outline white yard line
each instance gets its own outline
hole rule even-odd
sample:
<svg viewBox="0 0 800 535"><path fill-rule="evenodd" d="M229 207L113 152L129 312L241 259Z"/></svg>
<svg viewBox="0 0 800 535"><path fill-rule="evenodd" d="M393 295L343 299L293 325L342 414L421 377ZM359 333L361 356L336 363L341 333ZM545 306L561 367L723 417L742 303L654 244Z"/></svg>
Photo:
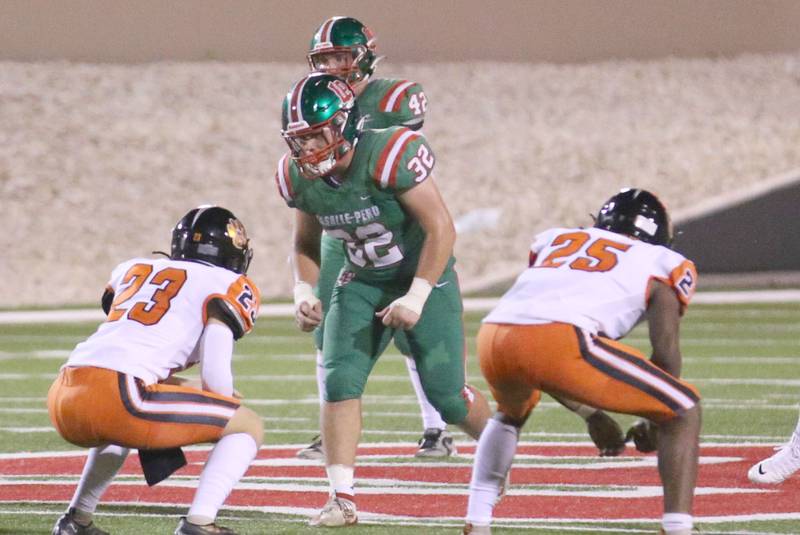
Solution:
<svg viewBox="0 0 800 535"><path fill-rule="evenodd" d="M758 290L756 291L720 291L698 292L693 299L693 303L700 304L731 304L800 302L800 290ZM102 321L105 317L100 307L91 309L48 310L30 311L8 311L0 312L0 324L49 323L60 323ZM263 305L260 310L260 317L290 317L294 314L292 305L285 303ZM488 311L496 305L498 298L465 298L464 307L466 311Z"/></svg>

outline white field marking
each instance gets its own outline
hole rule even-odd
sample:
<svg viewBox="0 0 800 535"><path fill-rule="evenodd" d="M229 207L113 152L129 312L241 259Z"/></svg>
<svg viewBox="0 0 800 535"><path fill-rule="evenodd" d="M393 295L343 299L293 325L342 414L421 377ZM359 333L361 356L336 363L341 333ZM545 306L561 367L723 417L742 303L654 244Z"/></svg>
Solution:
<svg viewBox="0 0 800 535"><path fill-rule="evenodd" d="M800 406L797 402L778 404L759 399L703 399L703 406L708 410L740 410L745 402L750 410L773 411L796 411ZM246 399L245 404L253 406L284 406L313 405L318 403L318 399L304 400L282 400L260 399ZM419 412L391 411L363 411L362 416L381 418L415 418L419 416ZM43 408L12 407L0 406L0 414L47 414L47 409ZM268 416L263 416L262 420L266 422L297 422L304 423L311 422L312 417ZM545 402L537 405L536 410L540 412L558 409L562 406L552 402ZM416 400L409 399L397 404L413 407L417 406Z"/></svg>
<svg viewBox="0 0 800 535"><path fill-rule="evenodd" d="M720 356L698 357L689 357L683 356L682 363L709 363L732 364L748 364L769 365L800 364L800 355L797 356L780 356L760 357L738 356Z"/></svg>
<svg viewBox="0 0 800 535"><path fill-rule="evenodd" d="M800 311L792 308L776 309L767 309L763 307L758 307L754 308L740 308L736 310L736 320L731 321L737 321L741 318L755 319L760 320L791 320L797 318ZM696 320L702 322L708 321L708 317L717 321L723 308L716 307L710 308L694 308L690 306L685 316L693 322Z"/></svg>
<svg viewBox="0 0 800 535"><path fill-rule="evenodd" d="M0 460L9 459L30 459L56 457L86 457L88 450L81 449L32 452L0 453ZM519 441L519 447L595 447L591 441L538 440L536 441ZM763 447L769 445L759 442L747 441L754 437L738 437L726 436L722 438L734 439L734 441L722 442L701 442L700 446L718 448ZM382 447L387 448L408 447L408 442L388 441L362 442L359 447ZM263 445L260 450L268 451L289 450L308 445L304 443L284 443ZM212 449L212 445L195 445L184 447L184 451L208 451ZM771 440L780 440L785 441L785 437L762 437ZM566 434L549 434L550 437L563 436ZM435 463L425 462L423 466L430 466ZM573 434L585 438L585 434Z"/></svg>
<svg viewBox="0 0 800 535"><path fill-rule="evenodd" d="M566 532L617 533L653 533L651 529L593 526L589 527L564 525L567 523L584 524L604 523L625 524L657 524L653 519L614 520L556 519L549 519L538 522L532 519L496 519L494 525L499 528L519 530L558 530ZM438 527L442 528L451 527L460 529L463 525L463 519L452 517L431 519L427 521L412 517L380 515L380 518L362 518L359 513L359 523L376 525L387 524L403 526ZM266 514L279 514L305 517L316 513L317 509L307 508L239 506L225 506L218 518L222 520L257 521L254 517L231 514L235 511L246 512L260 512ZM706 521L706 517L694 517L695 522L704 523L759 520L795 520L800 516L791 514L763 515L771 518L725 517L720 521L714 520ZM98 511L94 515L99 518L163 518L165 513L121 512ZM48 516L58 515L60 510L36 510L0 509L0 514L9 515L25 515ZM712 535L786 535L784 533L757 531L722 531L704 530L703 532ZM304 521L296 518L271 518L270 522L293 524ZM174 505L156 504L146 504L154 508L174 509ZM16 502L3 502L8 505L30 503L21 499ZM138 505L133 502L115 502L115 505ZM55 506L62 506L67 502L49 501Z"/></svg>
<svg viewBox="0 0 800 535"><path fill-rule="evenodd" d="M734 327L731 323L711 322L696 323L688 322L685 324L681 324L681 332L687 332L699 331L704 332L718 332L728 330L734 330L738 333L750 332L761 333L795 333L800 332L800 324L793 321L779 324L772 322L766 323L737 323Z"/></svg>
<svg viewBox="0 0 800 535"><path fill-rule="evenodd" d="M800 379L743 378L686 378L690 383L709 384L742 385L774 386L781 387L795 387L800 386ZM243 375L235 379L240 382L315 382L316 378L313 374L299 375L275 375L259 374L257 375ZM56 373L0 373L0 381L17 381L31 379L52 380L56 377ZM371 375L368 381L387 383L408 383L408 376L399 375ZM265 400L264 404L276 405L302 403L302 400ZM469 376L468 383L483 379L476 376ZM401 399L400 404L404 404L408 402ZM314 400L318 403L317 398L305 398ZM382 403L393 404L387 400ZM364 396L365 401L370 396ZM245 404L249 400L245 399Z"/></svg>
<svg viewBox="0 0 800 535"><path fill-rule="evenodd" d="M0 324L41 323L66 322L99 322L105 320L106 316L99 307L89 309L48 310L32 311L6 311L0 312ZM724 291L697 292L693 298L693 303L697 304L762 303L787 303L800 301L800 290L790 290ZM260 308L259 317L294 317L293 305L289 303L265 304ZM465 311L488 311L495 307L500 298L467 298L463 300Z"/></svg>
<svg viewBox="0 0 800 535"><path fill-rule="evenodd" d="M652 529L613 527L609 528L602 525L612 523L617 525L640 524L652 524L657 527L658 523L651 518L629 519L588 519L573 518L555 519L551 518L538 521L531 519L509 519L503 518L494 520L493 525L499 528L526 530L557 530L567 532L652 533ZM462 528L464 519L457 517L438 517L427 521L414 517L370 514L359 512L359 520L360 524ZM318 512L316 508L237 506L226 505L218 517L223 520L258 520L248 516L235 516L232 512L252 512L307 517ZM717 523L795 520L800 519L800 513L781 513L779 514L745 515L733 517L694 517L695 523ZM95 517L154 517L163 518L164 513L114 512L99 511L95 513ZM704 530L704 533L719 535L785 535L785 533L754 531L714 531ZM6 510L0 509L0 514L15 515L58 515L57 511ZM146 506L155 508L174 509L175 505L167 505L160 503L132 502L114 502L115 506ZM302 519L277 519L271 518L270 521L292 524L305 521ZM67 502L40 500L39 503L63 506ZM25 499L15 502L3 502L7 504L29 504ZM590 527L567 524L582 524Z"/></svg>
<svg viewBox="0 0 800 535"><path fill-rule="evenodd" d="M781 340L757 338L720 338L706 337L698 338L681 336L680 340L681 346L699 346L703 347L714 346L727 346L738 347L743 346L752 347L775 346L800 347L800 340L789 339L785 340ZM629 344L649 344L649 338L633 336L620 340L621 342Z"/></svg>
<svg viewBox="0 0 800 535"><path fill-rule="evenodd" d="M261 398L245 398L245 404L250 405L261 405L265 406L284 405L298 405L318 403L318 398L306 398L293 400ZM418 403L416 397L409 395L405 396L365 396L364 400L371 404L390 404L386 401L391 401L390 405L406 405L417 407ZM760 399L703 398L703 403L713 405L728 405L735 402L740 409L741 404L755 405L770 407L768 399ZM17 396L13 397L0 397L0 407L17 403L44 403L47 398L39 396L24 397ZM419 411L408 412L394 411L363 411L363 415L382 416L392 417L396 416L419 417ZM542 401L537 405L536 410L543 408L551 409L556 408L563 408L559 403L548 401ZM797 394L782 394L773 393L765 395L767 398L794 399L800 399ZM277 420L284 419L289 421L298 420L296 421L307 420L307 418L294 418L264 417ZM40 410L10 407L16 411L22 412ZM778 408L785 408L785 405L774 405Z"/></svg>
<svg viewBox="0 0 800 535"><path fill-rule="evenodd" d="M0 432L13 433L21 434L36 433L56 432L54 428L50 427L0 427Z"/></svg>
<svg viewBox="0 0 800 535"><path fill-rule="evenodd" d="M539 485L535 488L512 487L508 492L509 495L520 496L580 497L625 499L659 497L664 495L660 486L631 486L614 488L610 486L608 490L589 490L563 489L559 483L551 485ZM314 492L325 493L331 488L326 480L319 480L317 484L278 483L270 482L253 483L243 480L235 485L238 490L296 492ZM431 495L431 488L420 488L415 481L397 480L386 480L387 485L374 485L368 486L360 485L358 489L359 495ZM766 494L780 492L774 489L752 488L736 488L697 487L694 495ZM51 486L61 486L71 483L63 480L21 479L0 477L0 483L5 487L28 485ZM468 484L450 484L438 486L434 492L438 495L464 496L469 495ZM198 488L199 477L184 480L170 479L160 484L160 488ZM141 478L134 480L115 480L114 485L119 486L142 487L144 482Z"/></svg>
<svg viewBox="0 0 800 535"><path fill-rule="evenodd" d="M688 379L688 382L704 384L736 385L776 386L781 387L795 387L800 386L800 380L796 379L781 379L759 378L706 378L704 379Z"/></svg>

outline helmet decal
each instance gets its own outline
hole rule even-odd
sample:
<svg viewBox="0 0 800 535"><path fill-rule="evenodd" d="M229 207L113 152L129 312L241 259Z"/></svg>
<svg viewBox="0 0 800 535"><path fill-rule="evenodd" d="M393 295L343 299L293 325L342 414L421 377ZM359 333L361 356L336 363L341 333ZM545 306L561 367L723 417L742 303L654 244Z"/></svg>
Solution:
<svg viewBox="0 0 800 535"><path fill-rule="evenodd" d="M343 80L337 79L328 82L328 88L336 94L341 100L344 106L350 107L354 101L355 97L351 89Z"/></svg>
<svg viewBox="0 0 800 535"><path fill-rule="evenodd" d="M231 239L234 246L239 249L244 249L247 245L249 240L248 240L244 226L238 219L232 218L228 222L226 230Z"/></svg>

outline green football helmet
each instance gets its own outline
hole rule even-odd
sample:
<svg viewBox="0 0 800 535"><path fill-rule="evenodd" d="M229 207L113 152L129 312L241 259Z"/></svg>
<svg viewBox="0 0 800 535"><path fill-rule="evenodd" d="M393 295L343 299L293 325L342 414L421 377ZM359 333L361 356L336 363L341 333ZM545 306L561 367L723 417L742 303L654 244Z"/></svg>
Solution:
<svg viewBox="0 0 800 535"><path fill-rule="evenodd" d="M359 133L360 116L355 95L349 85L342 79L332 75L321 73L312 73L296 83L285 97L282 107L282 135L291 150L292 157L304 177L311 179L329 175L337 161L349 152L356 144Z"/></svg>
<svg viewBox="0 0 800 535"><path fill-rule="evenodd" d="M372 31L359 21L353 18L337 16L326 20L317 30L311 40L307 56L311 72L322 72L338 76L353 84L367 79L374 71L376 65L380 58L376 54L376 39Z"/></svg>

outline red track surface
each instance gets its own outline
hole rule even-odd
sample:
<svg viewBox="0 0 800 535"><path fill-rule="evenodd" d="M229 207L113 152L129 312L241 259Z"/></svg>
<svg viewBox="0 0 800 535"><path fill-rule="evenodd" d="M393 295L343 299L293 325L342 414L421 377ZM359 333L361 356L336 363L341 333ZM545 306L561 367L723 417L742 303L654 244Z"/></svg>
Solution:
<svg viewBox="0 0 800 535"><path fill-rule="evenodd" d="M800 477L774 487L756 487L746 479L746 470L754 462L773 453L769 447L703 447L701 455L742 459L723 463L701 465L698 486L723 489L713 494L696 496L695 516L744 516L773 513L800 513ZM462 516L466 508L466 495L442 495L432 488L430 494L419 493L423 488L414 486L415 481L468 484L471 469L468 465L438 466L414 466L387 463L381 466L362 466L356 469L357 480L392 479L408 483L400 486L415 489L414 494L358 494L359 511L392 515L422 517ZM506 497L495 511L495 518L535 518L604 519L657 518L661 513L661 497L615 497L611 494L601 497L569 496L543 496L533 492L528 495ZM620 486L660 485L655 467L560 468L517 465L512 470L512 484ZM312 490L235 490L226 503L230 505L273 507L320 507L326 499L325 493ZM85 457L58 457L0 459L0 476L79 476ZM188 505L194 489L160 485L149 489L142 480L142 485L112 485L104 497L104 504L113 502ZM67 502L72 495L74 484L11 484L0 486L0 502ZM315 466L254 466L246 475L268 478L325 478L323 467ZM592 456L595 450L588 446L523 446L518 453L554 456ZM206 452L191 451L187 455L191 464L178 473L185 475L199 475ZM360 450L361 455L411 455L410 448L367 447ZM294 450L288 449L260 451L259 459L294 459ZM123 467L122 474L139 474L138 458L133 454ZM724 489L749 489L762 492L735 494ZM462 452L471 452L471 448L463 447Z"/></svg>

